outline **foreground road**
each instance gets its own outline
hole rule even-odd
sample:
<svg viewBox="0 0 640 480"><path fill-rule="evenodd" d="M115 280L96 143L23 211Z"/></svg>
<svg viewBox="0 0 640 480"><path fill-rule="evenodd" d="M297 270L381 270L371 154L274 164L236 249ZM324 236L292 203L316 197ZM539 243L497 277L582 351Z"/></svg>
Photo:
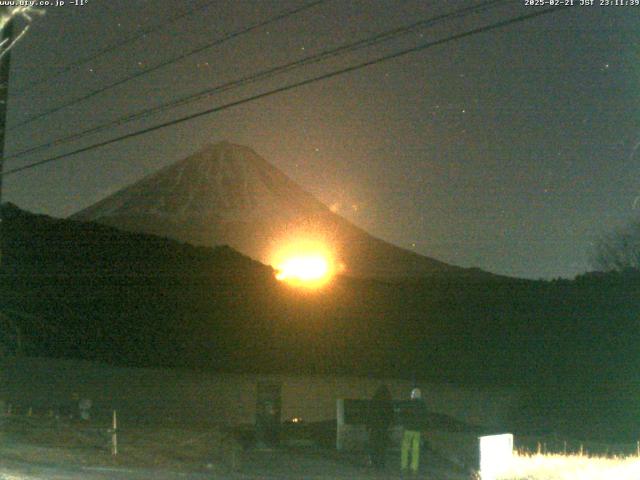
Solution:
<svg viewBox="0 0 640 480"><path fill-rule="evenodd" d="M0 480L117 480L175 480L179 479L186 480L193 480L234 479L239 477L227 476L214 476L210 474L201 474L173 472L165 472L154 470L146 470L140 469L134 470L118 468L105 468L99 467L95 468L70 466L36 466L14 465L3 465L0 469Z"/></svg>
<svg viewBox="0 0 640 480"><path fill-rule="evenodd" d="M387 469L382 472L377 472L365 466L362 455L352 456L340 455L318 450L295 451L276 450L272 451L254 451L246 452L241 471L236 473L203 469L201 472L189 472L167 471L155 469L112 467L95 467L59 464L54 465L38 464L27 464L0 457L0 480L231 480L273 480L277 479L284 480L304 479L309 480L366 480L399 479L400 475L396 467L396 454L388 456ZM467 480L469 476L463 476L448 469L430 468L415 479L426 478L430 480Z"/></svg>

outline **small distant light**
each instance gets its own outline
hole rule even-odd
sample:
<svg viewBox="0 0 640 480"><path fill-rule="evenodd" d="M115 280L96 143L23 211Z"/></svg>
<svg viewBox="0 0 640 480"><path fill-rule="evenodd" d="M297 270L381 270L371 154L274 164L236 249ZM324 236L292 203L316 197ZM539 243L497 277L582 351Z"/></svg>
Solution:
<svg viewBox="0 0 640 480"><path fill-rule="evenodd" d="M291 420L292 423L301 423L302 421L303 420L299 417L293 417Z"/></svg>

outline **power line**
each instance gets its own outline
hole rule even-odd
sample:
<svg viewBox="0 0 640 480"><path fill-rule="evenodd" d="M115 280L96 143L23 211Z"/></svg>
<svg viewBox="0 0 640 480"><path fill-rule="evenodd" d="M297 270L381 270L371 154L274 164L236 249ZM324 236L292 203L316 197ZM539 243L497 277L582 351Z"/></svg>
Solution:
<svg viewBox="0 0 640 480"><path fill-rule="evenodd" d="M167 25L205 9L216 2L216 0L211 0L200 6L187 10L160 23L138 31L135 35L122 40L104 48L95 53L67 65L51 75L36 81L25 88L14 93L14 95L22 95L31 89L44 83L48 83L53 79L58 77L72 70L111 52L127 45L134 43L150 34L154 33Z"/></svg>
<svg viewBox="0 0 640 480"><path fill-rule="evenodd" d="M78 132L20 151L4 158L8 159L15 159L48 148L56 146L94 134L114 126L119 126L134 120L140 119L155 113L196 101L220 92L266 79L291 70L362 48L371 46L397 37L436 23L453 18L460 17L486 10L500 3L504 3L509 0L489 0L477 5L460 9L413 23L409 25L382 32L367 38L308 56L298 60L264 70L232 81L226 82L193 94L130 114L101 125Z"/></svg>
<svg viewBox="0 0 640 480"><path fill-rule="evenodd" d="M63 109L76 104L140 77L182 60L188 57L214 47L245 34L284 19L328 1L330 0L316 0L307 4L276 15L226 35L207 44L196 48L190 51L129 76L115 81L89 93L30 117L11 126L7 131L11 131L57 112Z"/></svg>
<svg viewBox="0 0 640 480"><path fill-rule="evenodd" d="M236 87L242 86L272 77L297 68L322 61L336 56L387 41L415 30L435 24L441 21L464 16L484 10L509 0L490 0L474 6L464 8L448 13L422 20L406 26L397 28L377 34L371 37L338 47L320 52L286 64L270 68L266 70L215 86L170 102L132 114L110 123L108 126L117 125L145 117L151 114L184 105Z"/></svg>
<svg viewBox="0 0 640 480"><path fill-rule="evenodd" d="M290 84L271 90L222 105L143 129L72 151L9 170L1 175L6 176L31 169L36 167L124 140L142 135L154 131L203 116L291 90L296 88L332 78L341 75L396 58L478 34L515 24L537 17L566 9L569 6L560 6L549 8L480 27L401 51L357 64Z"/></svg>

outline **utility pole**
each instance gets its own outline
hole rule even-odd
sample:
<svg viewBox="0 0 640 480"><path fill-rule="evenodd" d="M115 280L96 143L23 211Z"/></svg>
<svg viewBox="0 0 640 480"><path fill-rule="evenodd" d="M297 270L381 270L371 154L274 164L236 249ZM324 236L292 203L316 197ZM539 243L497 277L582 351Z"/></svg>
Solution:
<svg viewBox="0 0 640 480"><path fill-rule="evenodd" d="M1 266L4 242L3 231L3 219L2 198L4 151L6 127L6 120L9 80L11 49L8 49L0 59L0 264ZM6 25L1 32L2 44L6 48L10 47L13 40L13 18ZM0 15L4 16L9 14L9 7L0 7Z"/></svg>

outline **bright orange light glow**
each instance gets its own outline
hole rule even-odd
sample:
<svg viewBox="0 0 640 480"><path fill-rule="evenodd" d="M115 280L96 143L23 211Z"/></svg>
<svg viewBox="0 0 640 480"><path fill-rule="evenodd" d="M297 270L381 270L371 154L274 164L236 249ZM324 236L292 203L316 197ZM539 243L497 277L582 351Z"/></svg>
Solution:
<svg viewBox="0 0 640 480"><path fill-rule="evenodd" d="M297 240L280 247L275 255L272 263L276 271L276 279L297 286L312 288L320 287L328 283L336 272L335 261L330 251L319 242L307 240Z"/></svg>
<svg viewBox="0 0 640 480"><path fill-rule="evenodd" d="M327 260L323 257L319 255L317 256L305 256L295 257L285 260L278 268L278 273L275 277L280 280L285 280L292 279L299 280L304 282L309 281L317 281L328 275L329 267Z"/></svg>

